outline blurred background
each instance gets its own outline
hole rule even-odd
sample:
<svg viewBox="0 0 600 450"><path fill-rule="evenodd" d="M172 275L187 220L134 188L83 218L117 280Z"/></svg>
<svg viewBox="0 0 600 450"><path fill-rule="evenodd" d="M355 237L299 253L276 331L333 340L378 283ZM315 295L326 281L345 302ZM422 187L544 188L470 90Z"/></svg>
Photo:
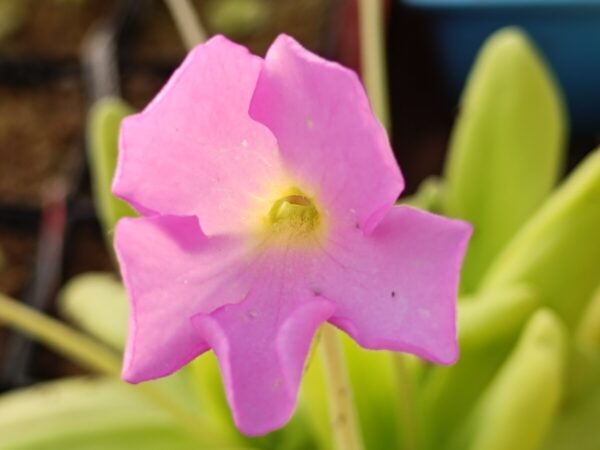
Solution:
<svg viewBox="0 0 600 450"><path fill-rule="evenodd" d="M107 95L119 95L134 108L141 109L157 92L186 53L184 45L162 0L0 0L0 291L55 316L55 297L61 286L76 275L90 271L110 271L115 269L95 214L86 159L86 114L93 102ZM412 193L424 178L441 172L452 124L458 112L459 94L478 49L489 34L505 25L520 25L528 32L545 55L565 93L571 119L568 167L572 167L600 141L600 1L518 0L477 1L473 0L395 0L386 2L385 22L393 147L407 181L407 191ZM357 3L351 0L194 0L200 19L209 34L222 33L262 55L277 34L286 33L321 55L360 71ZM20 335L0 326L0 389L8 390L45 380L85 372L79 367Z"/></svg>

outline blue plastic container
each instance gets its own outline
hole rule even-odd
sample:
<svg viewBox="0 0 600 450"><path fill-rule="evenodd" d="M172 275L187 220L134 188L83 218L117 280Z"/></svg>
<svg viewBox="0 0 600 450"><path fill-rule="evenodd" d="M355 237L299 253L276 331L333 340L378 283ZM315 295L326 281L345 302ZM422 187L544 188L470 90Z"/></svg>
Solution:
<svg viewBox="0 0 600 450"><path fill-rule="evenodd" d="M573 131L583 134L600 134L600 0L403 0L402 4L420 10L431 16L440 61L450 88L456 96L461 91L477 52L486 38L499 28L515 25L524 29L542 52L551 66L566 96Z"/></svg>

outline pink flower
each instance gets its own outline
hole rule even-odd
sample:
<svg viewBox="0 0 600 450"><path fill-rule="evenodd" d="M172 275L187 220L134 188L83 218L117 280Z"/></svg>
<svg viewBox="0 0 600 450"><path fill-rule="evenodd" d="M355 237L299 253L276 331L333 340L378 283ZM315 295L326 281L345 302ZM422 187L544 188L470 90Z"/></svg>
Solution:
<svg viewBox="0 0 600 450"><path fill-rule="evenodd" d="M168 375L212 347L219 360L228 397L237 426L248 435L264 434L285 424L294 410L299 383L311 341L318 327L326 320L343 330L366 348L411 352L438 363L449 364L457 359L455 304L460 265L471 230L467 224L394 204L403 187L403 178L393 156L384 130L374 117L361 84L353 72L308 52L288 36L279 36L263 59L220 36L194 49L158 95L143 112L125 119L121 131L119 163L112 190L140 211L142 218L121 220L117 226L115 244L132 311L122 378L134 383Z"/></svg>

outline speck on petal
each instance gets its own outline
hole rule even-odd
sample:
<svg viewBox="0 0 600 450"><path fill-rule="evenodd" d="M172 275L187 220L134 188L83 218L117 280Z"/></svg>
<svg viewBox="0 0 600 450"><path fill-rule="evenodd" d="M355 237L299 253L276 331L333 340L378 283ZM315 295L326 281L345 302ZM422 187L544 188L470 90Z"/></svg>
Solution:
<svg viewBox="0 0 600 450"><path fill-rule="evenodd" d="M336 311L330 322L347 332L362 346L367 348L409 352L438 363L452 364L458 356L456 337L456 301L461 263L472 228L464 222L448 219L408 207L393 207L368 237L350 228L333 236L323 249L328 255L328 261L317 274L318 280L314 282L320 285L324 296L336 303Z"/></svg>
<svg viewBox="0 0 600 450"><path fill-rule="evenodd" d="M113 185L114 193L131 204L144 214L197 215L205 233L210 235L231 231L238 231L254 195L280 171L276 142L269 130L249 117L248 111L250 101L263 60L249 53L246 49L219 36L192 50L163 89L143 112L127 118L122 122L118 165Z"/></svg>
<svg viewBox="0 0 600 450"><path fill-rule="evenodd" d="M317 188L320 199L331 213L341 219L359 223L365 232L374 226L394 203L404 186L403 179L390 147L386 132L374 116L363 87L355 73L337 64L325 60L305 50L289 36L280 35L267 53L250 107L251 116L268 127L277 138L282 158L287 169L300 179Z"/></svg>
<svg viewBox="0 0 600 450"><path fill-rule="evenodd" d="M225 303L242 302L249 290L251 274L248 270L247 246L238 238L227 236L208 238L202 232L196 218L186 217L160 216L151 218L121 219L116 228L115 245L121 269L131 304L128 339L124 361L123 378L131 382L138 382L168 375L208 349L208 345L191 325L191 317L202 312L209 312Z"/></svg>

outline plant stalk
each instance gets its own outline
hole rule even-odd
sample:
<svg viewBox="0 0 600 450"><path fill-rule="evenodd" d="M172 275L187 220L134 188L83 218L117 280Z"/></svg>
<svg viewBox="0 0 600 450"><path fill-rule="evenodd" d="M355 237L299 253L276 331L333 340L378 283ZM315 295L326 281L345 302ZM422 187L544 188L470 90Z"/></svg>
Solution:
<svg viewBox="0 0 600 450"><path fill-rule="evenodd" d="M376 115L387 130L391 131L391 125L389 111L389 98L385 49L384 0L358 0L359 31L360 41L360 53L362 77L374 111Z"/></svg>
<svg viewBox="0 0 600 450"><path fill-rule="evenodd" d="M353 399L352 391L341 342L335 328L330 325L325 325L322 330L321 346L324 362L328 395L329 399L331 423L335 447L338 450L360 450L364 448L357 414Z"/></svg>
<svg viewBox="0 0 600 450"><path fill-rule="evenodd" d="M189 0L164 0L167 7L174 21L180 36L183 41L186 48L190 50L197 45L207 40L208 36L206 32L202 26L194 7Z"/></svg>
<svg viewBox="0 0 600 450"><path fill-rule="evenodd" d="M414 381L407 365L406 355L402 354L393 354L393 362L396 376L397 390L399 395L398 402L398 411L402 432L401 437L402 445L402 449L409 450L417 450L419 445L418 442L418 421L416 413L417 409Z"/></svg>

